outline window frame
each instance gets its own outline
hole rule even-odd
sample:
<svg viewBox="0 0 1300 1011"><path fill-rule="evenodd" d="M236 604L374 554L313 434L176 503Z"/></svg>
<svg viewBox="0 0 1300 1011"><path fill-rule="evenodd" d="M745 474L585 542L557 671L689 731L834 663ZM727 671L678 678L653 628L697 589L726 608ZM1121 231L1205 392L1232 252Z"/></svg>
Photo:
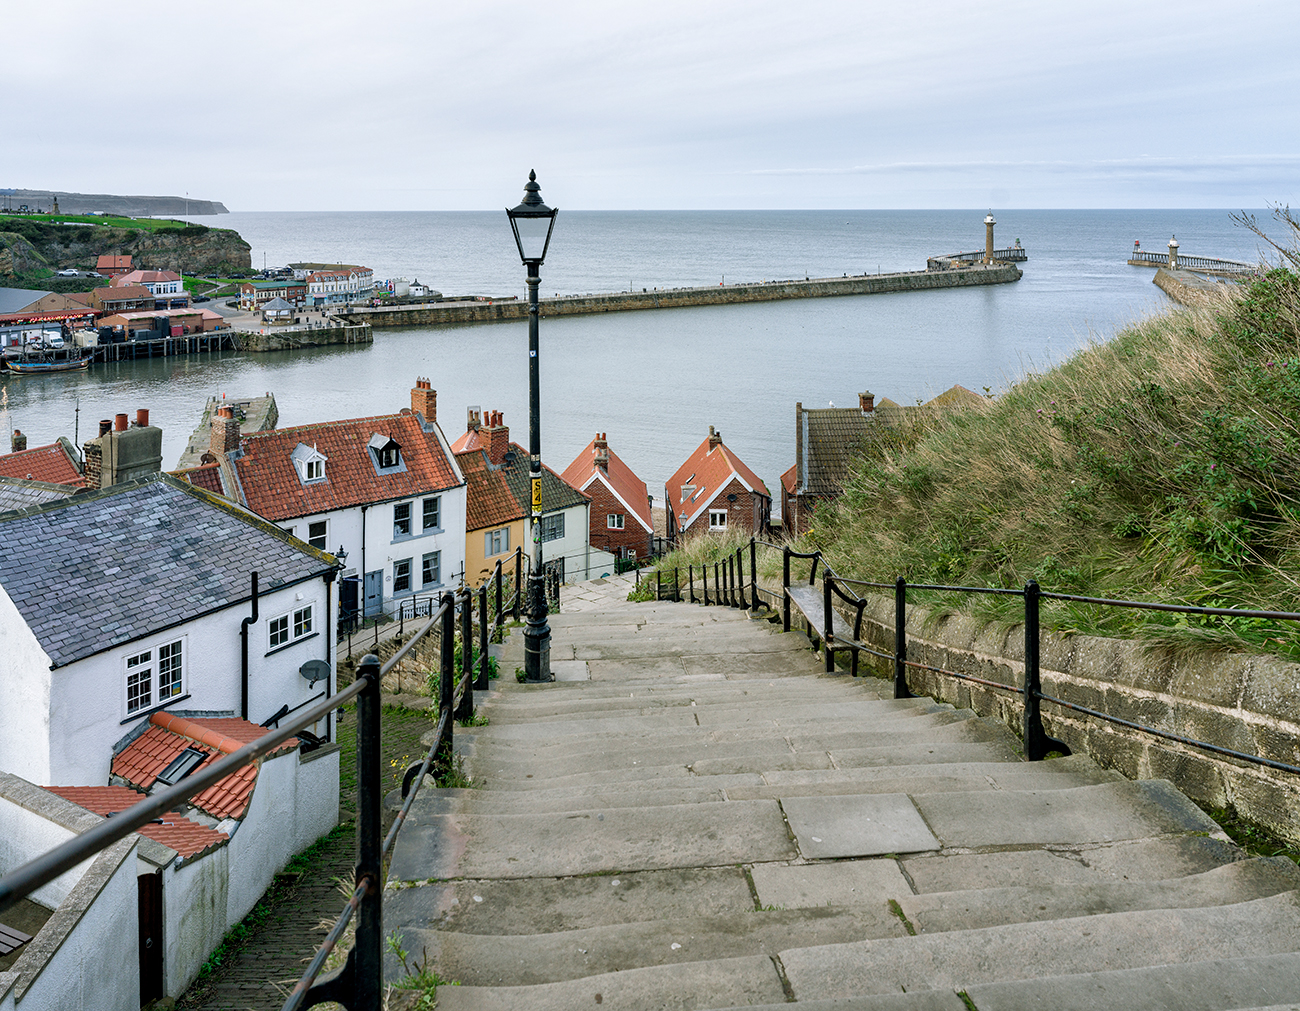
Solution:
<svg viewBox="0 0 1300 1011"><path fill-rule="evenodd" d="M308 536L307 541L311 546L323 551L328 551L329 533L329 522L327 518L323 520L313 521L307 521L307 530ZM319 526L323 530L318 536L313 534L313 528Z"/></svg>
<svg viewBox="0 0 1300 1011"><path fill-rule="evenodd" d="M709 529L712 531L725 531L728 527L728 509L709 509ZM715 522L720 518L721 522Z"/></svg>
<svg viewBox="0 0 1300 1011"><path fill-rule="evenodd" d="M510 552L509 540L510 526L501 528L485 531L485 558L490 558ZM499 543L499 547L494 549L493 543L495 538Z"/></svg>
<svg viewBox="0 0 1300 1011"><path fill-rule="evenodd" d="M614 530L621 530L625 529L625 514L621 513L607 513L607 529Z"/></svg>
<svg viewBox="0 0 1300 1011"><path fill-rule="evenodd" d="M442 529L441 495L426 497L422 500L422 532L437 531ZM430 506L432 506L433 522L430 522Z"/></svg>
<svg viewBox="0 0 1300 1011"><path fill-rule="evenodd" d="M412 516L411 501L393 504L393 540L403 539L412 536ZM399 510L405 510L405 518L399 518Z"/></svg>
<svg viewBox="0 0 1300 1011"><path fill-rule="evenodd" d="M129 719L155 710L186 695L186 674L187 668L186 635L177 639L157 642L131 649L122 658L123 679L122 684L124 713ZM138 677L142 674L146 676L146 687L136 704L132 705L132 676ZM165 687L163 679L166 674L168 678ZM140 660L133 666L131 660ZM177 675L174 679L169 676L173 673Z"/></svg>
<svg viewBox="0 0 1300 1011"><path fill-rule="evenodd" d="M541 540L544 543L565 538L565 525L563 512L551 513L540 518ZM558 532L555 530L558 525Z"/></svg>
<svg viewBox="0 0 1300 1011"><path fill-rule="evenodd" d="M319 634L316 624L315 606L317 601L295 602L288 610L268 617L266 621L266 655L290 648L298 643L314 637Z"/></svg>
<svg viewBox="0 0 1300 1011"><path fill-rule="evenodd" d="M436 550L421 555L421 588L442 585L441 574L441 550ZM434 574L435 578L431 580L427 578L429 571L429 559L434 559Z"/></svg>
<svg viewBox="0 0 1300 1011"><path fill-rule="evenodd" d="M409 557L404 559L398 559L393 561L393 582L392 595L407 594L413 592L413 581L412 577L413 559ZM399 587L399 581L404 579L406 584L404 587ZM399 571L401 566L405 566L405 573Z"/></svg>

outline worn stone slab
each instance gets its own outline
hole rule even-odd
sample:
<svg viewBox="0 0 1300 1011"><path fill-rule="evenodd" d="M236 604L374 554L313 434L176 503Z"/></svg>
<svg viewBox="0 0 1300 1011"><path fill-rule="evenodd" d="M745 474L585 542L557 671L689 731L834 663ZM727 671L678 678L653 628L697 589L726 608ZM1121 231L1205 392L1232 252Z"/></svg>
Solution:
<svg viewBox="0 0 1300 1011"><path fill-rule="evenodd" d="M487 814L512 814L598 810L626 807L630 799L626 782L597 787L586 784L556 788L522 789L493 789L490 781L485 778L472 789L460 791L429 791L429 797L422 792L411 809L419 808L421 815L464 813ZM732 799L776 799L776 797L730 797L726 781L741 782L758 778L751 776L720 777L718 785L696 786L696 780L690 778L667 781L662 787L637 787L635 794L637 806L667 806L697 803L720 803Z"/></svg>
<svg viewBox="0 0 1300 1011"><path fill-rule="evenodd" d="M888 899L911 894L911 888L894 859L868 859L816 864L755 864L751 869L751 877L760 903L789 909L814 907L875 905L885 909Z"/></svg>
<svg viewBox="0 0 1300 1011"><path fill-rule="evenodd" d="M559 682L577 682L590 680L590 673L586 662L579 660L568 661L560 660L552 660L551 669L554 679Z"/></svg>
<svg viewBox="0 0 1300 1011"><path fill-rule="evenodd" d="M601 1006L602 1011L700 1011L711 1008L783 1002L785 994L771 958L762 955L706 962L692 962L674 966L641 968L562 982L523 987L486 987L438 986L437 997L439 1011L564 1011Z"/></svg>
<svg viewBox="0 0 1300 1011"><path fill-rule="evenodd" d="M928 990L912 993L886 994L824 1000L799 1000L797 1011L968 1011L968 1005L952 990ZM791 1011L789 1002L776 1005L746 1006L743 1011ZM742 1011L739 1007L717 1011Z"/></svg>
<svg viewBox="0 0 1300 1011"><path fill-rule="evenodd" d="M1100 842L1151 837L1168 833L1219 832L1219 827L1165 780L1118 782L1061 791L1001 791L975 799L961 794L925 794L914 799L935 834L948 846L1040 845Z"/></svg>
<svg viewBox="0 0 1300 1011"><path fill-rule="evenodd" d="M778 803L771 801L744 801L735 803L623 809L549 815L439 815L405 825L395 844L389 878L408 881L464 877L537 877L697 866L717 866L754 860L785 860L795 856Z"/></svg>
<svg viewBox="0 0 1300 1011"><path fill-rule="evenodd" d="M1229 904L1261 898L1300 888L1300 868L1287 858L1255 859L1226 865L1194 876L1154 882L1126 881L1064 882L905 896L899 899L901 908L918 932L927 933L978 928L1000 924L1032 922L1147 909L1177 909Z"/></svg>
<svg viewBox="0 0 1300 1011"><path fill-rule="evenodd" d="M779 954L797 1000L802 996L822 998L930 989L969 989L984 983L1074 974L1103 964L1120 969L1198 961L1210 952L1231 958L1300 951L1300 912L1294 892L1234 905L1202 909L1141 911L980 929L783 951Z"/></svg>
<svg viewBox="0 0 1300 1011"><path fill-rule="evenodd" d="M974 985L967 991L980 1011L1042 1011L1048 1009L1116 1008L1125 1011L1219 1011L1226 1009L1269 1008L1300 1008L1300 955L1290 953L1231 959L1219 959L1144 968L1071 974L1042 979Z"/></svg>
<svg viewBox="0 0 1300 1011"><path fill-rule="evenodd" d="M389 890L384 895L385 928L414 927L490 935L504 935L566 931L678 917L684 918L753 911L753 900L742 869L736 866L674 869L578 877L463 880Z"/></svg>
<svg viewBox="0 0 1300 1011"><path fill-rule="evenodd" d="M473 933L408 929L405 939L408 950L426 948L441 976L474 986L516 986L549 983L650 966L666 966L756 955L772 956L796 935L810 943L833 943L870 938L905 936L905 927L882 902L876 907L828 907L757 912L752 907L746 912L677 919L662 919L541 934L487 936Z"/></svg>
<svg viewBox="0 0 1300 1011"><path fill-rule="evenodd" d="M901 862L919 893L956 891L1006 886L1010 880L1024 886L1049 887L1056 882L1143 881L1170 879L1204 872L1240 858L1240 852L1232 844L1211 837L1182 836L1119 842L1111 844L1081 844L1045 849L1010 850L992 853L948 853L941 856L908 856Z"/></svg>
<svg viewBox="0 0 1300 1011"><path fill-rule="evenodd" d="M844 797L793 797L780 799L791 829L796 836L800 852L807 860L880 855L887 853L907 853L940 849L939 841L928 828L908 796L903 793Z"/></svg>

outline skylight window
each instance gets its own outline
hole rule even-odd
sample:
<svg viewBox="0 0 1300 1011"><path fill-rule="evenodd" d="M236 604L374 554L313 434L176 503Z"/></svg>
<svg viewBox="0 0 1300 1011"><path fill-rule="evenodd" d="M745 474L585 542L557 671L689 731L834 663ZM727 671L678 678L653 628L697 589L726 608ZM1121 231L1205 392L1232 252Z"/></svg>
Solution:
<svg viewBox="0 0 1300 1011"><path fill-rule="evenodd" d="M178 783L192 773L208 757L208 753L191 746L182 751L157 777L156 782L170 786Z"/></svg>

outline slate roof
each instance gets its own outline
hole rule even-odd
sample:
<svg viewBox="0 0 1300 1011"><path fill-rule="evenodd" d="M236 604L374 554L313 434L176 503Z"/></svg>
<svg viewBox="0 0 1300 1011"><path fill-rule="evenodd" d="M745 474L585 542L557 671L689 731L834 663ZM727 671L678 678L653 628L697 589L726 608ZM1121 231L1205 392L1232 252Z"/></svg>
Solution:
<svg viewBox="0 0 1300 1011"><path fill-rule="evenodd" d="M880 422L873 412L865 414L857 407L847 408L802 409L799 422L802 426L803 459L796 461L795 490L811 495L832 496L839 495L851 468Z"/></svg>
<svg viewBox="0 0 1300 1011"><path fill-rule="evenodd" d="M162 712L151 714L149 728L114 757L110 772L143 792L152 787L160 773L189 746L208 752L208 757L196 767L197 771L268 733L267 729L238 718L185 718ZM244 766L190 799L193 805L214 818L241 818L246 812L260 767L260 761ZM298 747L298 738L291 738L270 754L280 754Z"/></svg>
<svg viewBox="0 0 1300 1011"><path fill-rule="evenodd" d="M217 848L228 840L228 834L200 824L180 814L166 813L159 816L161 824L153 823L141 827L137 833L172 849L184 858L197 856ZM111 812L123 811L144 799L144 794L124 786L111 785L90 787L45 787L49 791L98 815L106 816Z"/></svg>
<svg viewBox="0 0 1300 1011"><path fill-rule="evenodd" d="M62 439L55 443L18 452L0 455L0 477L17 478L27 480L80 486L83 482L83 476L74 457L71 443Z"/></svg>
<svg viewBox="0 0 1300 1011"><path fill-rule="evenodd" d="M334 557L310 547L232 503L161 474L0 517L0 581L56 668L249 599L250 573L257 569L263 592L319 576L335 567Z"/></svg>
<svg viewBox="0 0 1300 1011"><path fill-rule="evenodd" d="M397 414L276 429L242 436L240 454L233 459L245 504L260 516L276 521L447 490L465 483L435 424L424 425L421 418L408 410ZM367 446L374 434L383 434L398 442L405 469L399 472L378 474ZM324 481L302 484L290 455L300 443L315 448L326 457Z"/></svg>
<svg viewBox="0 0 1300 1011"><path fill-rule="evenodd" d="M611 449L605 448L608 458L607 469L603 471L596 465L596 448L594 438L561 475L562 480L585 493L593 481L601 481L636 517L647 532L653 533L653 522L646 484Z"/></svg>
<svg viewBox="0 0 1300 1011"><path fill-rule="evenodd" d="M679 529L685 530L729 483L735 477L757 494L771 498L763 481L721 442L715 448L710 449L710 437L706 437L666 484L667 505L677 519ZM682 486L690 484L695 487L686 501L682 497Z"/></svg>
<svg viewBox="0 0 1300 1011"><path fill-rule="evenodd" d="M542 469L542 513L546 514L590 503L590 498L565 482L554 470L543 464ZM514 454L513 465L508 452L506 462L501 469L511 491L526 515L531 515L531 490L528 463L528 455L520 445L511 442L510 447Z"/></svg>
<svg viewBox="0 0 1300 1011"><path fill-rule="evenodd" d="M19 479L0 476L0 513L29 508L64 499L78 492L81 488L76 485Z"/></svg>
<svg viewBox="0 0 1300 1011"><path fill-rule="evenodd" d="M456 454L456 459L466 482L466 524L467 532L497 528L514 521L525 518L529 514L516 499L500 468L492 468L483 450L474 450Z"/></svg>
<svg viewBox="0 0 1300 1011"><path fill-rule="evenodd" d="M19 313L28 306L46 296L52 293L41 290L19 289L0 287L0 314Z"/></svg>

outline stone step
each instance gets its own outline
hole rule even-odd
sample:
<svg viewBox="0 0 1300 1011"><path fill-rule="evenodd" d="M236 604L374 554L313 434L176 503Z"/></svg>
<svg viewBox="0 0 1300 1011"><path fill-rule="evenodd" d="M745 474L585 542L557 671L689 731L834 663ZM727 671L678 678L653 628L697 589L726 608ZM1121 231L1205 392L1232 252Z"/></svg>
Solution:
<svg viewBox="0 0 1300 1011"><path fill-rule="evenodd" d="M407 822L395 843L389 878L406 881L464 877L538 877L737 864L749 860L788 860L797 856L778 803L770 799L706 805L694 804L644 808L620 808L599 812L505 815L435 815Z"/></svg>
<svg viewBox="0 0 1300 1011"><path fill-rule="evenodd" d="M439 986L436 993L439 1011L569 1011L601 1005L603 1011L690 1011L720 1007L778 1003L786 999L783 984L773 959L761 954L739 958L635 969L555 983L510 987Z"/></svg>
<svg viewBox="0 0 1300 1011"><path fill-rule="evenodd" d="M1121 1008L1125 1011L1245 1011L1249 1009L1300 1009L1300 954L1284 953L1186 962L1139 968L1091 972L1012 982L971 985L967 992L979 1011L1078 1011L1095 1008Z"/></svg>
<svg viewBox="0 0 1300 1011"><path fill-rule="evenodd" d="M935 933L1014 923L1025 923L1148 909L1177 909L1233 904L1300 889L1300 867L1285 857L1251 859L1221 866L1194 876L1152 882L1059 882L1046 885L1005 887L904 896L898 899L901 909L918 933Z"/></svg>
<svg viewBox="0 0 1300 1011"><path fill-rule="evenodd" d="M797 938L809 945L906 936L905 926L882 899L870 905L813 909L755 911L653 920L548 933L516 935L487 935L404 926L402 943L408 950L427 951L440 976L471 986L524 986L564 981L651 966L671 966L755 955L771 956Z"/></svg>
<svg viewBox="0 0 1300 1011"><path fill-rule="evenodd" d="M632 688L589 682L559 682L544 686L543 690L509 691L503 693L496 704L503 710L535 713L537 717L602 709L638 709L696 704L749 702L755 704L778 704L790 701L825 701L848 697L881 698L877 689L890 687L888 683L872 678L852 678L841 675L812 674L803 683L784 679L768 681L757 677L745 683L725 682L706 682L695 685L669 683ZM938 705L928 698L895 700L916 705ZM509 687L508 681L502 681L502 687Z"/></svg>
<svg viewBox="0 0 1300 1011"><path fill-rule="evenodd" d="M860 720L869 726L872 719L913 717L938 712L956 711L952 706L929 701L881 699L866 693L843 692L814 698L803 696L767 697L736 693L731 697L693 695L671 700L628 698L601 701L594 705L558 707L552 712L540 707L534 714L528 707L512 706L503 697L499 705L495 698L488 714L491 721L501 726L523 723L533 726L556 724L577 724L585 720L622 719L628 716L645 716L652 720L660 716L689 714L700 718L701 723L739 716L768 718L809 714L815 718L833 718L836 710L842 711L838 722L856 725Z"/></svg>
<svg viewBox="0 0 1300 1011"><path fill-rule="evenodd" d="M981 984L1084 973L1099 965L1127 969L1201 961L1209 954L1230 958L1300 952L1300 900L1294 891L1243 903L1205 908L1128 912L874 941L784 950L779 956L795 998L817 999L932 989L966 990L982 1011L989 1011L972 991ZM1037 1007L1062 1007L1049 1001Z"/></svg>
<svg viewBox="0 0 1300 1011"><path fill-rule="evenodd" d="M476 785L485 790L525 791L537 788L570 787L598 788L616 783L626 790L636 789L638 784L657 790L673 780L691 781L705 774L706 765L703 759L697 768L684 765L648 766L634 765L624 769L575 772L566 775L530 778L537 773L525 773L523 780L514 775L497 776L492 763L471 764L471 772ZM938 765L979 762L1004 763L1020 762L1020 758L1010 743L994 737L988 741L911 743L857 750L843 759L854 768L889 768L895 765ZM749 785L762 786L768 775L775 776L779 773L751 769ZM716 776L725 773L722 768L711 768L707 775ZM785 795L800 795L798 787L785 791Z"/></svg>

